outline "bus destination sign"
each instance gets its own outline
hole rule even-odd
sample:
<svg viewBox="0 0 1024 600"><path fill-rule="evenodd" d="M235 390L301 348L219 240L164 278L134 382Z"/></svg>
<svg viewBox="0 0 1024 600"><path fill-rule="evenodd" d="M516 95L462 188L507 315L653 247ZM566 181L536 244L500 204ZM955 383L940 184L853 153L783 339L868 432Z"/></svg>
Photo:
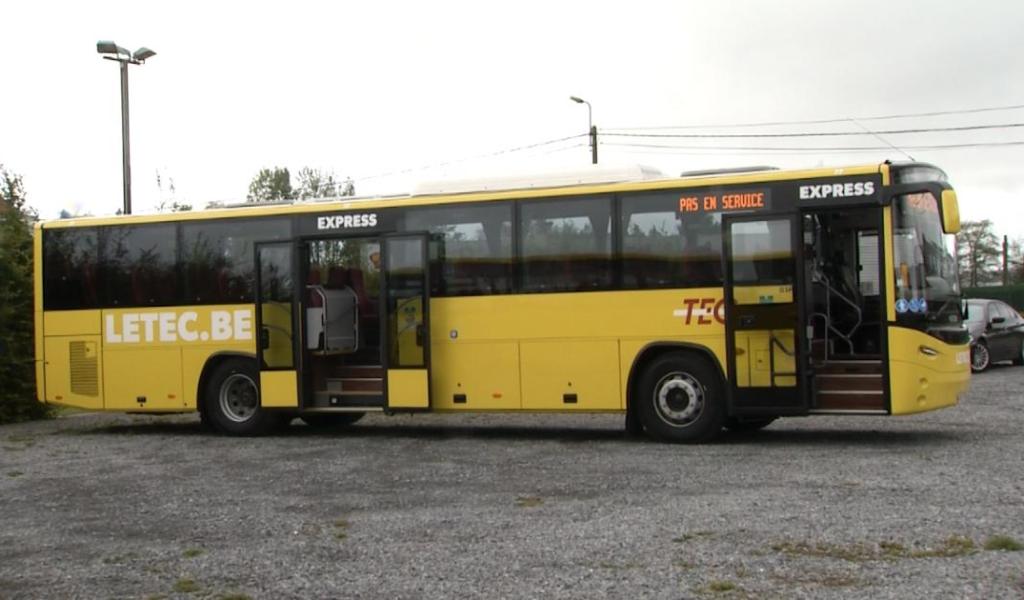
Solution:
<svg viewBox="0 0 1024 600"><path fill-rule="evenodd" d="M679 213L757 211L770 208L770 195L768 189L755 189L718 192L712 191L687 194L680 197L678 208Z"/></svg>

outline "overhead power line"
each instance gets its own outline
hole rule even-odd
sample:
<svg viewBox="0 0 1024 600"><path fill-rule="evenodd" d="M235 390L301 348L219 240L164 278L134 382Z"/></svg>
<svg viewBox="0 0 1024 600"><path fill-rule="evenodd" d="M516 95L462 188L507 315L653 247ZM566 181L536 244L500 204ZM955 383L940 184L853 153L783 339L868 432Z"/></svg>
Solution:
<svg viewBox="0 0 1024 600"><path fill-rule="evenodd" d="M894 148L887 146L858 146L810 147L779 147L757 146L698 146L640 143L601 142L602 146L621 148L626 148L662 150L703 151L746 151L769 152L852 152L875 151L889 151ZM908 145L900 147L909 150L938 150L964 148L997 147L1024 146L1024 140L1017 141L964 143L925 145Z"/></svg>
<svg viewBox="0 0 1024 600"><path fill-rule="evenodd" d="M1024 104L941 111L896 114L861 117L854 117L802 120L731 123L706 124L702 125L692 124L668 126L648 126L607 128L606 131L635 131L685 129L719 129L792 125L832 124L849 122L853 120L862 121L888 120L985 113L1024 109Z"/></svg>
<svg viewBox="0 0 1024 600"><path fill-rule="evenodd" d="M780 138L825 137L860 136L879 134L892 135L948 132L1007 129L1024 127L1024 123L1008 123L1006 124L976 125L946 127L920 128L868 131L816 132L753 133L722 134L718 133L672 134L664 133L627 133L605 132L600 135L606 137L655 138L695 139L759 138Z"/></svg>
<svg viewBox="0 0 1024 600"><path fill-rule="evenodd" d="M494 157L512 153L534 149L588 136L589 134L584 133L511 148L486 153L482 154L429 164L361 177L353 178L355 182L365 181L437 168L441 168L471 161ZM577 146L568 146L572 148Z"/></svg>

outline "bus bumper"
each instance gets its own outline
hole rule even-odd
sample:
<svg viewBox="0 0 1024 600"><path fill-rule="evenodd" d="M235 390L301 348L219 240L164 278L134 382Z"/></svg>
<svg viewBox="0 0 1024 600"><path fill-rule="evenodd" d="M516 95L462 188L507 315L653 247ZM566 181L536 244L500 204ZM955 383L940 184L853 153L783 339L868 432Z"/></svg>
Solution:
<svg viewBox="0 0 1024 600"><path fill-rule="evenodd" d="M919 331L898 327L890 326L888 330L889 354L890 409L892 415L912 414L929 411L956 405L960 397L967 389L970 377L969 345L951 345Z"/></svg>

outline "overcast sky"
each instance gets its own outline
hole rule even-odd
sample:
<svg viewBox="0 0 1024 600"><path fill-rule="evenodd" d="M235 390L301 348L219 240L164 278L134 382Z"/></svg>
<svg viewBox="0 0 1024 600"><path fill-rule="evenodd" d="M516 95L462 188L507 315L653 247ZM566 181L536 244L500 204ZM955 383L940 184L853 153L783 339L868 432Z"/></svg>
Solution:
<svg viewBox="0 0 1024 600"><path fill-rule="evenodd" d="M893 130L1024 123L1024 108L899 119L871 117L1024 105L1024 4L1018 0L958 2L915 1L613 2L246 2L60 2L8 0L0 12L3 91L0 95L0 164L23 176L31 204L47 219L63 210L110 215L122 205L119 75L117 65L99 58L95 41L108 38L132 50L144 45L158 52L145 65L130 67L133 197L135 212L150 212L163 199L194 203L243 200L250 180L261 167L320 168L354 180L359 194L403 192L416 180L588 165L591 157L584 137L481 158L476 157L586 133L587 107L570 102L570 94L588 99L601 134L600 163L609 165L646 164L674 174L684 170L763 164L796 167L917 159L942 166L959 192L964 218L993 218L999 232L1024 237L1024 144L916 150L919 146L1024 142L1024 127L908 134L788 138L644 138L607 136L611 133L712 134ZM801 120L788 125L736 128L728 125ZM857 119L853 122L810 124L817 119ZM810 148L885 148L852 152ZM783 153L750 148L799 148ZM668 130L669 125L706 128Z"/></svg>

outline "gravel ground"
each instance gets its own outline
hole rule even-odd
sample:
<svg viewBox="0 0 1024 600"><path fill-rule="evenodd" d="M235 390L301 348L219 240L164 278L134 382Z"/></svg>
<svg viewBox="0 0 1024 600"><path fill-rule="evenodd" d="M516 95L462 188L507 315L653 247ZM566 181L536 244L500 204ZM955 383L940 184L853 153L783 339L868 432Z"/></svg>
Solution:
<svg viewBox="0 0 1024 600"><path fill-rule="evenodd" d="M974 379L969 397L955 409L908 418L826 417L780 420L756 436L727 435L710 446L674 446L623 438L620 416L482 415L369 417L351 430L319 434L299 425L271 438L231 439L202 433L196 418L81 414L48 422L0 426L0 598L103 597L151 598L468 597L507 598L1024 598L1024 552L985 549L995 535L1024 543L1024 367L998 367Z"/></svg>

